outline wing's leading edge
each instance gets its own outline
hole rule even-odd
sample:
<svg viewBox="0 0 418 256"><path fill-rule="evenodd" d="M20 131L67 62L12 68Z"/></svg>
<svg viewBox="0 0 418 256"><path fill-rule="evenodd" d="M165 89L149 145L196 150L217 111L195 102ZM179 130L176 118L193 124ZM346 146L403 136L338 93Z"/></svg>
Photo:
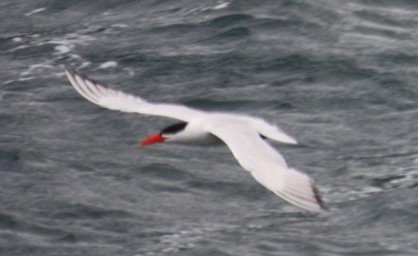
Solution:
<svg viewBox="0 0 418 256"><path fill-rule="evenodd" d="M188 122L189 120L200 117L205 115L205 112L193 109L185 106L174 104L151 103L138 96L136 96L112 89L104 85L77 73L67 68L66 70L66 74L72 85L80 95L81 95L86 99L102 107L113 110L118 110L118 111L151 115L163 116Z"/></svg>

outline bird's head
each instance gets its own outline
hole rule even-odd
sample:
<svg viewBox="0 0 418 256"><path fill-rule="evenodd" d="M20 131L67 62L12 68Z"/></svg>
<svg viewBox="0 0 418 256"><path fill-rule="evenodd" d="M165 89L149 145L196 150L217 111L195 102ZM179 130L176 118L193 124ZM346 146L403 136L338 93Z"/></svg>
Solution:
<svg viewBox="0 0 418 256"><path fill-rule="evenodd" d="M178 134L185 130L186 125L187 127L187 122L181 122L169 126L163 129L159 132L148 135L147 137L140 142L140 146L145 146L157 143L175 141L175 138L177 138Z"/></svg>

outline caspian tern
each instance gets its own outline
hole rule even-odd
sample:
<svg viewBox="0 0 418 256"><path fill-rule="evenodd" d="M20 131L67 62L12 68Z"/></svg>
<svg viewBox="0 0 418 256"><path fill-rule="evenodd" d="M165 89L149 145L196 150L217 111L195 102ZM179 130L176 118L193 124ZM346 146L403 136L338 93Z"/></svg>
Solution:
<svg viewBox="0 0 418 256"><path fill-rule="evenodd" d="M66 69L66 74L72 85L84 98L104 108L126 112L169 117L181 121L147 137L139 145L144 146L164 142L197 145L208 145L222 142L227 145L236 159L243 168L251 173L258 182L285 200L304 209L318 212L326 209L324 204L314 183L307 175L295 169L288 167L283 157L271 146L266 142L266 138L284 143L297 144L296 140L277 127L268 123L262 119L238 114L213 112L206 112L175 104L151 103L139 97L113 89L77 73L70 69Z"/></svg>

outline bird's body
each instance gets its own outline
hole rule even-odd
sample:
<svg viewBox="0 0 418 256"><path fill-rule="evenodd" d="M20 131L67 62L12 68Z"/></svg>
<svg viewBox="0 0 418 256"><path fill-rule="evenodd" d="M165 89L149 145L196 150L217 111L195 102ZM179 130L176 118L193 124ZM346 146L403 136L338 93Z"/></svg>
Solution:
<svg viewBox="0 0 418 256"><path fill-rule="evenodd" d="M288 167L284 159L265 139L269 139L285 143L296 144L296 140L278 128L259 118L236 114L216 112L206 112L174 104L151 103L137 96L130 95L123 92L111 89L86 77L67 69L66 73L71 83L78 92L89 101L106 108L119 111L161 116L177 119L181 121L163 129L159 132L151 135L141 142L141 146L162 142L166 142L202 146L226 144L242 167L251 173L254 178L268 189L289 202L305 209L313 211L320 211L325 208L314 183L307 175Z"/></svg>

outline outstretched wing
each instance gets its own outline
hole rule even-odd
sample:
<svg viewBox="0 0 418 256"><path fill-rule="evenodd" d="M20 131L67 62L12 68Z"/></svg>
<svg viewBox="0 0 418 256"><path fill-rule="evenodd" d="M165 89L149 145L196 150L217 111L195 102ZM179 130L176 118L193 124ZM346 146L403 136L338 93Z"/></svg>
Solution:
<svg viewBox="0 0 418 256"><path fill-rule="evenodd" d="M229 120L228 122L220 120L214 120L206 125L206 130L221 139L230 149L236 159L242 167L250 172L257 181L276 194L285 200L295 205L308 210L315 211L320 211L325 209L323 202L313 181L307 175L288 167L282 156L266 142L260 138L259 133L245 121L242 122Z"/></svg>
<svg viewBox="0 0 418 256"><path fill-rule="evenodd" d="M271 124L270 124L262 119L253 117L248 117L248 119L251 123L254 128L262 135L270 139L280 142L290 144L297 144L297 142L294 138L287 134L278 127Z"/></svg>
<svg viewBox="0 0 418 256"><path fill-rule="evenodd" d="M78 93L88 100L100 106L108 109L141 114L163 116L188 122L189 120L203 116L207 113L197 110L180 105L173 104L151 103L145 100L140 97L125 93L121 91L115 90L77 73L69 69L66 69L66 74L71 83Z"/></svg>

